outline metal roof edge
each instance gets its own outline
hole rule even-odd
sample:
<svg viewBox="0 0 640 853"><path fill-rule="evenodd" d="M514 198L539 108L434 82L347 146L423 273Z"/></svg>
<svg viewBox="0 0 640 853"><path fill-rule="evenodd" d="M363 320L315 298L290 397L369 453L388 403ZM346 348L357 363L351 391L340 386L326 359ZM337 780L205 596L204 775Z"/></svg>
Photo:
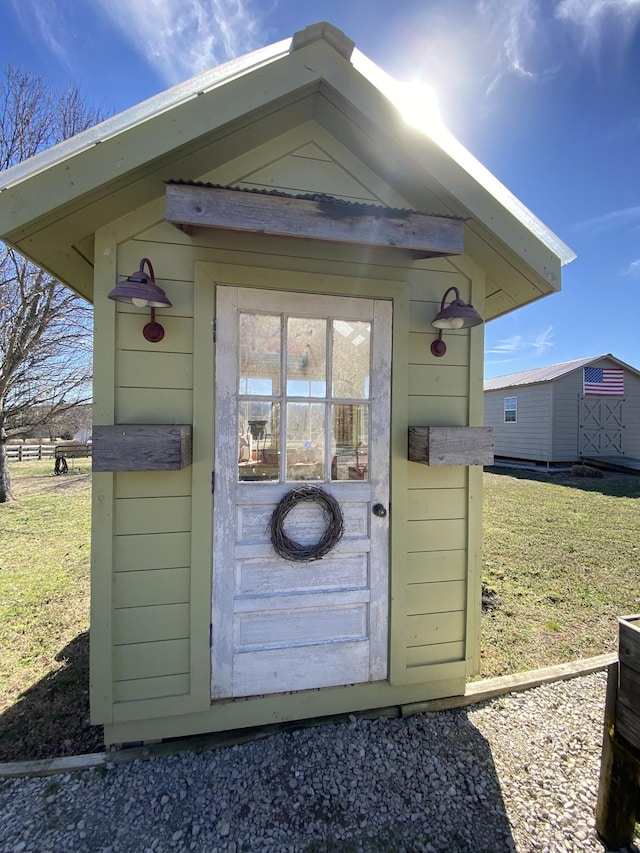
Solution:
<svg viewBox="0 0 640 853"><path fill-rule="evenodd" d="M502 390L513 387L522 387L548 383L599 360L606 358L610 359L622 367L640 376L640 371L632 366L609 353L605 353L596 356L573 360L530 370L520 371L484 380L483 389L486 392ZM501 383L491 387L488 387L492 382ZM543 375L545 371L549 371L549 375Z"/></svg>

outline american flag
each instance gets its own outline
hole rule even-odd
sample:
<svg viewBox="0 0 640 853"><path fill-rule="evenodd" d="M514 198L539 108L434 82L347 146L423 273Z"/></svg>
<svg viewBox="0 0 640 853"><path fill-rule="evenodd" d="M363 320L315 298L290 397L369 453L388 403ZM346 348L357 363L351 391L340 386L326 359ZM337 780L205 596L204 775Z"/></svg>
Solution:
<svg viewBox="0 0 640 853"><path fill-rule="evenodd" d="M584 367L583 391L584 395L607 396L624 396L624 376L623 369L619 368L610 368Z"/></svg>

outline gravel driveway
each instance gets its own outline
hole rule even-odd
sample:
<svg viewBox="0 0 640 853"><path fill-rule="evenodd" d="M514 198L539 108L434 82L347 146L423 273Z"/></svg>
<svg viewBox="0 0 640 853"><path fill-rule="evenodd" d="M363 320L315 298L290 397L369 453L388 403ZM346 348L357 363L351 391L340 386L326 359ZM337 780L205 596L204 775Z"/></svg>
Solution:
<svg viewBox="0 0 640 853"><path fill-rule="evenodd" d="M314 853L370 851L472 853L511 851L603 851L594 831L594 812L599 772L606 674L599 673L508 695L470 708L417 715L406 719L357 720L276 734L245 744L195 754L189 753L46 778L4 780L0 785L0 851L100 851L104 853L155 851Z"/></svg>

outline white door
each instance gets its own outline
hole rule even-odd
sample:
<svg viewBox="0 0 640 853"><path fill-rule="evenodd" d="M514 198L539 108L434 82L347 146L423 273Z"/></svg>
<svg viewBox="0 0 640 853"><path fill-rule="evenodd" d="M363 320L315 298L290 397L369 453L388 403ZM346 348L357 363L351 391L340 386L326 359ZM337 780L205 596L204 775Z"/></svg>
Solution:
<svg viewBox="0 0 640 853"><path fill-rule="evenodd" d="M390 301L288 293L219 285L217 295L213 604L212 609L212 698L248 696L381 680L387 676L388 584L388 498L390 391L391 307ZM344 534L325 557L300 561L280 556L273 545L270 521L277 504L295 488L314 486L337 500L344 520ZM311 551L330 528L319 502L303 500L287 513L280 530L291 542Z"/></svg>

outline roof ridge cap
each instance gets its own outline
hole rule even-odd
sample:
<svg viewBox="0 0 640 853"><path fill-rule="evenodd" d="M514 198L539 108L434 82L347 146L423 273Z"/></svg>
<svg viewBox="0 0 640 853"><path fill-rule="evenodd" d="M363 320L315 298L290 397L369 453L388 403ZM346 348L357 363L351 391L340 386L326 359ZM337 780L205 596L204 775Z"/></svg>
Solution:
<svg viewBox="0 0 640 853"><path fill-rule="evenodd" d="M337 51L341 56L350 61L356 43L351 39L341 30L334 25L326 21L322 21L310 25L294 33L291 43L290 52L293 52L317 41L323 40Z"/></svg>

